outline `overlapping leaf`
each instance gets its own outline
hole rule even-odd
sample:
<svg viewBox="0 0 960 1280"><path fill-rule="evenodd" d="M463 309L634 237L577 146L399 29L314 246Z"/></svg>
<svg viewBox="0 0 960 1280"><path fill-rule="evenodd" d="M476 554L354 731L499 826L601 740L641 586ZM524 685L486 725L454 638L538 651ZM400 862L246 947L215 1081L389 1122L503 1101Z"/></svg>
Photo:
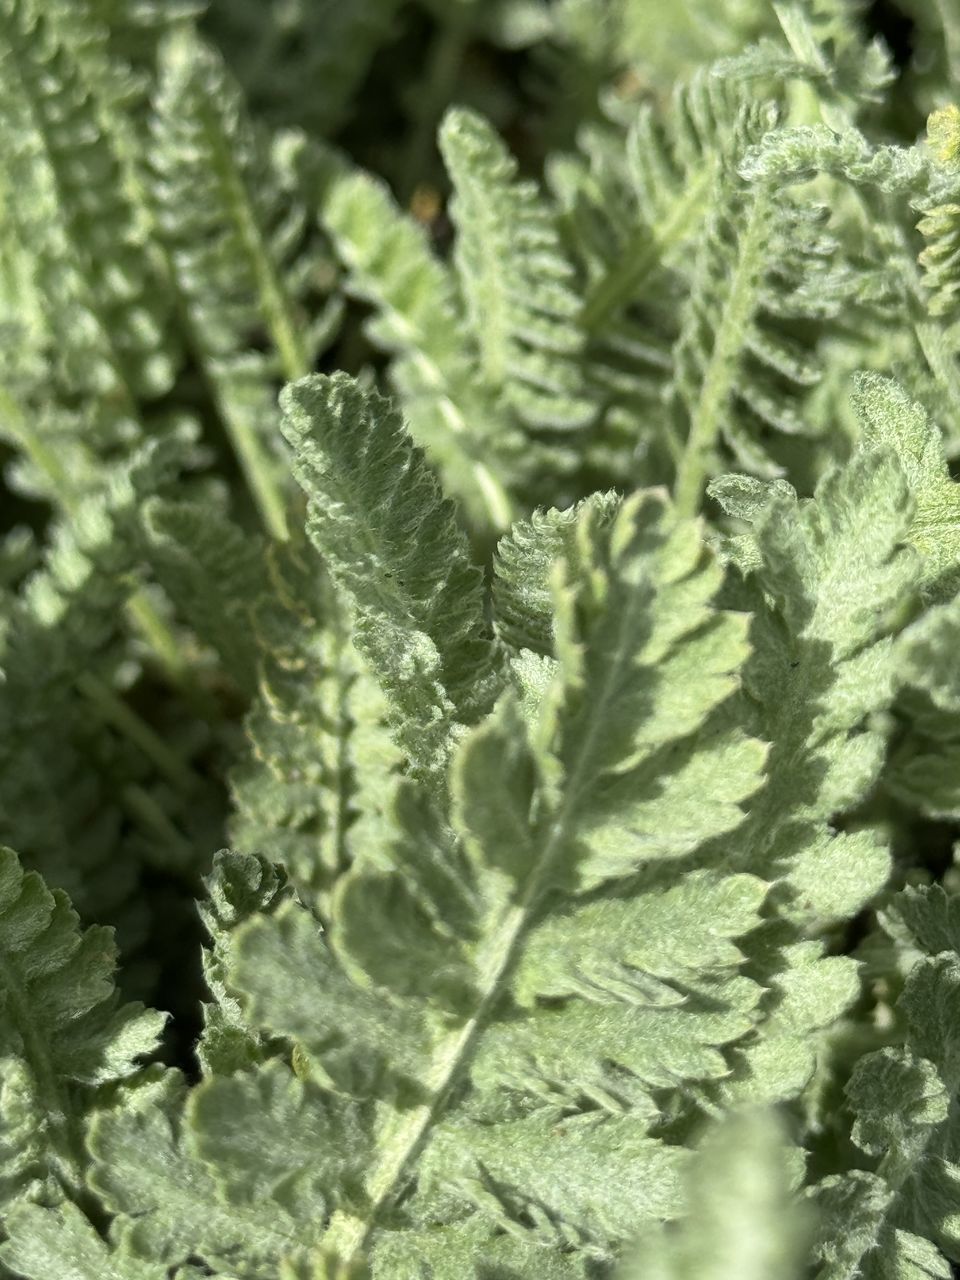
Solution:
<svg viewBox="0 0 960 1280"><path fill-rule="evenodd" d="M588 505L579 515L566 569L553 583L560 614L557 673L526 728L511 694L462 741L452 764L450 815L410 786L399 787L382 848L366 852L337 886L328 940L305 912L291 903L271 919L251 919L233 943L232 981L252 1023L293 1041L317 1079L356 1096L384 1100L365 1177L367 1207L334 1216L324 1243L347 1259L383 1236L384 1259L408 1247L387 1230L392 1204L424 1148L416 1210L395 1224L415 1232L417 1216L458 1237L471 1213L514 1230L532 1214L531 1242L549 1250L564 1241L605 1257L641 1214L668 1213L684 1153L649 1135L656 1091L728 1073L723 1047L751 1030L762 989L738 973L742 957L733 939L757 927L766 887L752 876L686 872L683 857L739 823L764 761L763 746L710 721L711 710L730 696L745 653L746 619L710 606L722 576L692 524L676 520L660 496L651 493L604 514ZM622 1201L601 1203L591 1166L624 1160ZM709 941L696 922L704 908L713 914ZM623 839L615 854L608 835L615 823Z"/></svg>

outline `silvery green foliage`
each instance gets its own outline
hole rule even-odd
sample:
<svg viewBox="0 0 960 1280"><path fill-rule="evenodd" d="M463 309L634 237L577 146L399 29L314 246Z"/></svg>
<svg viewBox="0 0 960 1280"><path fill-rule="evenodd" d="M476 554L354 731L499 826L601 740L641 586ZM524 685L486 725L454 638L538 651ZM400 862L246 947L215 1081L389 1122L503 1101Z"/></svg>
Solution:
<svg viewBox="0 0 960 1280"><path fill-rule="evenodd" d="M344 374L292 383L283 391L284 432L295 453L294 472L308 499L307 532L351 606L356 620L356 638L394 707L399 739L415 769L426 774L434 769L445 748L451 722L473 723L493 702L500 682L498 654L484 621L481 573L470 561L467 539L456 523L454 505L444 496L421 451L413 445L395 408L375 393L366 393Z"/></svg>
<svg viewBox="0 0 960 1280"><path fill-rule="evenodd" d="M300 377L312 367L336 323L337 303L325 307L319 283L323 278L324 254L306 204L319 190L321 161L304 140L288 135L272 138L248 119L242 99L216 53L185 30L168 35L160 50L150 145L152 204L158 235L186 316L187 332L211 382L213 394L267 528L281 537L285 530L280 442L276 424L276 388L280 380ZM268 351L254 349L260 330L267 331Z"/></svg>
<svg viewBox="0 0 960 1280"><path fill-rule="evenodd" d="M84 1142L85 1118L96 1103L97 1087L134 1075L139 1057L154 1053L164 1017L134 1005L118 1006L112 978L115 951L109 930L97 927L81 932L76 916L62 891L48 892L37 873L24 873L15 853L5 848L0 856L0 905L3 922L3 988L2 1023L5 1163L2 1195L7 1206L24 1198L55 1202L81 1192L88 1158Z"/></svg>
<svg viewBox="0 0 960 1280"><path fill-rule="evenodd" d="M853 1L439 0L207 5L188 0L0 0L0 429L9 513L0 530L0 834L0 943L0 1276L35 1280L947 1280L960 1263L960 915L948 852L960 820L960 491L954 478L960 439L960 117L946 90L960 31L946 2L918 15L917 57L900 79ZM927 139L916 140L916 111L933 108Z"/></svg>

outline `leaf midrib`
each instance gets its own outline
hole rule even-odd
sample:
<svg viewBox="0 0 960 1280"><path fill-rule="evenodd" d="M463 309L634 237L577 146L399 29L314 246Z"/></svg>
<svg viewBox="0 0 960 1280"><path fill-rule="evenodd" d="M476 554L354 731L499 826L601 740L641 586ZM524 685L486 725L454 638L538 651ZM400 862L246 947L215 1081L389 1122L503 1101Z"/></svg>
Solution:
<svg viewBox="0 0 960 1280"><path fill-rule="evenodd" d="M42 1032L35 1013L31 1011L32 1003L26 981L14 958L6 951L0 948L0 986L4 994L4 1014L12 1022L20 1036L23 1047L23 1055L34 1081L36 1100L48 1120L53 1149L63 1167L58 1173L69 1189L82 1187L86 1155L81 1127L71 1109L56 1071L48 1039Z"/></svg>
<svg viewBox="0 0 960 1280"><path fill-rule="evenodd" d="M367 1247L384 1211L390 1206L409 1169L425 1145L454 1084L471 1061L478 1040L518 960L524 938L556 862L565 846L592 753L592 746L605 720L604 712L614 696L620 674L635 650L628 640L633 633L636 616L647 597L636 588L629 593L629 605L617 614L619 636L615 657L609 662L600 694L590 703L594 713L587 731L578 739L575 763L568 771L564 802L549 829L540 857L519 902L511 909L483 949L490 958L487 969L479 975L480 996L474 1014L460 1030L439 1046L427 1071L425 1085L431 1100L388 1125L381 1143L379 1165L368 1182L370 1206L364 1218L341 1212L335 1213L324 1239L324 1245L345 1264L357 1259Z"/></svg>

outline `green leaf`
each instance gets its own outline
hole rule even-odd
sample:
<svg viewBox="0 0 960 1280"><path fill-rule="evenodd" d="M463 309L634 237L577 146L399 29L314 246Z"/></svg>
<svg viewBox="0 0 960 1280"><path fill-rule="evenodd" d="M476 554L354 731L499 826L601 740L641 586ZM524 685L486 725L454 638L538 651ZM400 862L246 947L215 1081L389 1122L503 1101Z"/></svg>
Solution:
<svg viewBox="0 0 960 1280"><path fill-rule="evenodd" d="M104 28L90 0L74 4L56 0L40 14L31 0L8 0L0 13L0 59L4 67L0 114L10 184L5 202L9 231L29 245L42 314L33 318L57 349L51 367L71 391L97 405L102 445L142 436L137 399L152 399L170 388L177 368L176 341L169 332L170 294L152 256L143 250L143 213L130 193L130 125ZM70 498L70 487L56 498Z"/></svg>
<svg viewBox="0 0 960 1280"><path fill-rule="evenodd" d="M493 595L497 634L511 649L525 649L552 656L554 652L554 598L551 578L555 562L573 550L576 529L583 509L580 505L562 510L535 511L528 521L517 521L497 546ZM619 501L614 493L595 495L587 501L597 506L598 519L615 516Z"/></svg>
<svg viewBox="0 0 960 1280"><path fill-rule="evenodd" d="M36 873L24 873L16 855L8 849L0 850L0 1051L4 1060L4 1091L12 1105L14 1157L25 1153L37 1175L69 1191L78 1188L87 1159L83 1138L83 1123L99 1085L126 1080L136 1072L139 1059L155 1052L166 1017L135 1004L121 1005L112 981L116 952L111 930L94 926L82 932L77 917L62 891L50 892Z"/></svg>
<svg viewBox="0 0 960 1280"><path fill-rule="evenodd" d="M733 1077L719 1089L724 1101L753 1105L769 1105L800 1097L814 1075L824 1047L820 1033L836 1024L862 993L858 963L848 956L825 956L822 944L775 937L771 939L759 934L756 947L762 964L765 959L771 971L764 978L769 989L757 1017L757 1034L733 1051ZM772 957L763 951L774 942Z"/></svg>
<svg viewBox="0 0 960 1280"><path fill-rule="evenodd" d="M347 1262L383 1246L393 1230L416 1230L417 1215L394 1202L409 1181L427 1213L435 1197L478 1208L491 1231L497 1224L541 1247L567 1242L605 1256L637 1226L637 1214L667 1212L685 1152L648 1134L657 1111L653 1092L730 1074L724 1047L751 1033L763 990L739 972L742 956L731 940L758 927L766 886L751 876L693 875L677 859L677 836L669 832L631 847L618 864L595 867L594 816L601 795L610 826L635 814L634 794L675 798L671 770L693 767L702 751L713 767L700 774L718 788L682 829L686 853L743 818L726 796L749 794L764 759L763 747L736 734L725 758L704 723L736 687L735 672L746 656L744 619L710 606L722 576L693 524L676 520L661 496L648 493L601 517L590 503L578 514L570 561L553 579L562 618L558 664L529 727L510 693L458 745L451 768L449 819L413 785L401 785L384 843L367 849L337 887L326 943L309 914L293 905L243 926L234 945L231 982L251 1023L293 1040L296 1059L320 1082L381 1102L365 1179L367 1204L333 1215L324 1246ZM623 1198L601 1203L597 1170L622 1160ZM612 879L605 896L581 904L582 891ZM708 937L700 920L700 907L719 917ZM652 834L667 824L660 815L649 820Z"/></svg>
<svg viewBox="0 0 960 1280"><path fill-rule="evenodd" d="M950 1275L947 1259L960 1262L960 1215L957 1210L960 1181L960 1128L956 1111L956 1092L960 1071L960 1038L956 1033L960 997L960 969L951 907L939 886L907 892L893 900L888 919L894 936L908 937L916 950L926 953L910 969L897 1008L905 1025L904 1045L866 1054L857 1064L846 1089L855 1117L852 1139L876 1163L876 1175L848 1174L843 1181L829 1181L816 1192L829 1206L845 1200L855 1203L864 1225L840 1252L828 1242L821 1256L844 1259L821 1273L826 1280L863 1273L873 1279L892 1274L907 1276L909 1280Z"/></svg>
<svg viewBox="0 0 960 1280"><path fill-rule="evenodd" d="M774 861L796 868L796 915L805 917L819 894L813 881L817 867L832 866L832 875L849 886L852 914L882 886L888 863L879 843L865 836L840 839L825 825L838 813L854 808L869 792L882 770L889 723L882 718L894 698L897 657L891 638L907 619L917 574L917 554L905 544L911 513L910 494L902 467L890 452L861 452L844 469L828 472L812 500L801 503L781 490L769 492L766 507L757 507L752 530L754 549L744 567L745 587L731 593L737 604L756 610L750 634L754 652L745 670L743 712L754 732L771 742L766 784L743 830L740 848L745 868L760 870ZM837 909L826 902L828 916Z"/></svg>
<svg viewBox="0 0 960 1280"><path fill-rule="evenodd" d="M454 258L472 337L478 349L479 374L490 388L500 391L526 428L566 432L587 427L597 411L584 386L578 360L584 342L576 321L580 305L573 289L573 270L566 257L549 205L533 183L518 178L518 166L498 136L481 116L465 108L454 108L446 114L438 140L455 191L451 211L458 233Z"/></svg>
<svg viewBox="0 0 960 1280"><path fill-rule="evenodd" d="M949 895L941 885L932 885L922 888L906 888L892 900L883 916L884 924L889 932L899 934L905 931L913 946L922 953L934 957L944 952L960 952L960 898Z"/></svg>
<svg viewBox="0 0 960 1280"><path fill-rule="evenodd" d="M813 418L801 411L823 375L819 350L804 334L810 319L822 325L844 308L850 288L849 276L834 264L836 248L817 223L813 212L772 183L746 181L738 166L745 149L775 130L776 105L746 96L716 161L710 200L697 246L689 294L679 312L680 331L671 354L673 373L665 393L671 416L671 453L675 462L674 490L679 509L688 516L698 510L703 485L722 468L724 456L733 456L737 466L769 479L779 474L778 457L793 436L817 436Z"/></svg>
<svg viewBox="0 0 960 1280"><path fill-rule="evenodd" d="M255 915L235 939L230 983L242 994L244 1007L252 1023L302 1045L321 1079L331 1086L362 1095L383 1086L385 1076L399 1088L406 1067L415 1073L418 1030L416 1018L407 1020L385 1000L353 983L338 967L315 919L292 903L284 905L269 919Z"/></svg>
<svg viewBox="0 0 960 1280"><path fill-rule="evenodd" d="M181 616L202 642L212 647L243 693L251 692L256 684L256 655L249 637L249 616L265 589L262 546L223 513L206 505L152 499L144 505L143 516L152 569Z"/></svg>
<svg viewBox="0 0 960 1280"><path fill-rule="evenodd" d="M296 454L295 472L309 499L308 532L339 586L349 594L357 615L357 644L366 653L395 708L401 742L419 769L436 768L448 746L447 736L454 721L473 722L490 706L498 684L498 657L483 623L482 577L470 561L465 537L456 524L452 504L445 499L420 450L410 441L397 408L342 374L329 378L317 376L286 387L282 396L284 431Z"/></svg>
<svg viewBox="0 0 960 1280"><path fill-rule="evenodd" d="M336 1206L336 1194L362 1167L368 1141L359 1114L308 1081L298 1080L287 1065L275 1060L253 1073L208 1079L191 1094L186 1117L192 1149L214 1173L221 1194L230 1204L253 1205L270 1201L283 1207L299 1223L319 1222Z"/></svg>
<svg viewBox="0 0 960 1280"><path fill-rule="evenodd" d="M375 679L354 644L346 606L302 535L267 553L267 586L250 614L251 643L257 656L259 690L245 720L245 750L233 766L230 778L233 805L230 838L238 848L269 850L272 859L281 863L305 901L323 910L339 875L348 868L357 847L368 842L364 834L384 821L392 777L404 761L387 728L387 704Z"/></svg>
<svg viewBox="0 0 960 1280"><path fill-rule="evenodd" d="M957 598L931 606L902 633L897 642L898 674L901 687L899 709L906 724L887 770L886 784L891 793L931 817L950 818L960 807L956 768L958 749L957 734L960 693L953 656L960 633Z"/></svg>
<svg viewBox="0 0 960 1280"><path fill-rule="evenodd" d="M652 887L637 903L624 898L598 898L551 917L533 930L514 979L517 998L524 1005L533 1005L537 997L563 997L618 976L625 981L629 968L661 981L672 980L695 988L701 979L719 978L737 970L744 957L734 940L756 927L768 886L755 877L742 875L724 876L714 872L696 871L668 887ZM571 953L567 940L574 935L580 940L575 955Z"/></svg>
<svg viewBox="0 0 960 1280"><path fill-rule="evenodd" d="M626 503L612 524L587 507L578 532L576 561L571 567L568 587L558 586L557 651L561 666L556 695L547 698L540 730L564 779L563 814L574 813L582 850L578 875L584 885L623 875L649 860L684 857L705 841L735 828L743 817L739 805L758 788L765 747L730 728L705 729L700 741L694 735L737 686L737 673L746 656L746 617L713 609L709 602L720 586L721 570L704 549L695 524L676 518L659 495L650 492Z"/></svg>
<svg viewBox="0 0 960 1280"><path fill-rule="evenodd" d="M182 460L183 436L174 436L100 475L101 492L85 501L73 518L52 526L41 565L25 579L4 615L3 683L0 687L0 835L7 843L19 839L32 864L52 885L65 890L85 918L118 922L126 910L147 845L158 859L191 852L178 828L184 816L179 801L188 797L191 814L201 814L210 797L189 765L193 745L163 740L127 697L121 664L131 657L129 626L143 627L153 642L159 630L164 658L179 674L181 655L149 596L135 592L143 546L138 514L146 495L164 493ZM165 798L160 820L162 853L152 826L147 836L139 822L134 836L126 813L134 787L141 796L159 784ZM171 705L180 706L172 690Z"/></svg>
<svg viewBox="0 0 960 1280"><path fill-rule="evenodd" d="M185 307L188 335L212 387L215 401L268 532L279 539L286 535L285 497L275 402L280 379L305 377L327 340L336 315L326 312L308 320L308 308L320 310L314 283L323 259L304 206L308 168L299 173L290 147L275 143L247 118L242 98L217 53L183 27L166 38L160 50L160 74L154 105L150 159L154 171L151 192L160 238ZM268 335L269 349L265 355L256 350L262 330Z"/></svg>
<svg viewBox="0 0 960 1280"><path fill-rule="evenodd" d="M162 1260L168 1267L198 1256L229 1275L235 1264L253 1280L265 1280L276 1272L279 1259L315 1241L319 1225L310 1218L310 1191L298 1197L296 1180L291 1178L290 1199L283 1203L283 1187L273 1183L271 1190L281 1198L257 1198L248 1176L243 1149L227 1140L212 1144L207 1161L192 1147L190 1129L183 1124L183 1086L173 1072L149 1082L127 1097L122 1105L96 1115L88 1140L95 1161L89 1183L110 1213L118 1218L113 1229L119 1240L141 1257Z"/></svg>
<svg viewBox="0 0 960 1280"><path fill-rule="evenodd" d="M506 1276L516 1280L586 1280L588 1265L571 1255L564 1256L549 1248L508 1233L492 1234L482 1215L477 1213L463 1223L429 1225L421 1229L393 1233L378 1245L372 1259L374 1280L486 1280Z"/></svg>
<svg viewBox="0 0 960 1280"><path fill-rule="evenodd" d="M820 1218L819 1238L815 1243L815 1258L821 1264L816 1273L817 1280L933 1280L951 1280L952 1270L949 1263L932 1243L908 1231L891 1227L887 1219L892 1197L882 1179L870 1173L855 1171L845 1176L826 1178L814 1188L810 1198Z"/></svg>
<svg viewBox="0 0 960 1280"><path fill-rule="evenodd" d="M739 171L745 178L770 182L780 182L807 178L816 173L827 173L844 178L854 184L874 188L889 194L915 194L922 190L928 176L926 159L918 149L888 146L873 147L857 129L847 128L839 132L825 125L815 125L781 129L771 132L744 159Z"/></svg>
<svg viewBox="0 0 960 1280"><path fill-rule="evenodd" d="M956 565L960 550L960 499L944 458L940 433L921 404L913 400L893 381L874 374L862 374L853 395L862 424L863 446L869 449L884 447L895 450L905 474L914 505L908 540L922 553L920 585L929 597L945 598L953 594L958 571Z"/></svg>
<svg viewBox="0 0 960 1280"><path fill-rule="evenodd" d="M28 1280L48 1280L55 1275L60 1280L166 1280L169 1271L163 1264L142 1259L126 1249L112 1247L104 1241L80 1210L68 1203L60 1208L44 1208L36 1204L25 1204L17 1207L4 1222L8 1238L0 1247L0 1259L18 1275Z"/></svg>
<svg viewBox="0 0 960 1280"><path fill-rule="evenodd" d="M449 1188L451 1182L469 1199L491 1211L505 1226L528 1214L538 1225L544 1238L554 1236L574 1243L627 1237L638 1222L674 1214L679 1199L680 1175L690 1156L683 1148L666 1146L646 1135L646 1124L630 1118L576 1116L560 1121L536 1116L493 1126L452 1127L438 1134L426 1162L424 1178Z"/></svg>
<svg viewBox="0 0 960 1280"><path fill-rule="evenodd" d="M256 1065L265 1055L264 1039L248 1024L236 999L227 989L227 977L231 965L236 934L242 923L257 914L269 915L292 896L285 873L261 856L220 850L214 857L212 871L206 879L207 900L199 905L199 912L211 943L202 955L204 976L213 1000L203 1006L204 1030L197 1047L198 1058L205 1071L212 1074L224 1074Z"/></svg>
<svg viewBox="0 0 960 1280"><path fill-rule="evenodd" d="M423 228L398 209L386 186L369 175L358 171L343 175L333 183L322 210L322 218L349 273L346 285L349 292L377 308L366 329L375 344L393 355L390 373L413 437L441 473L446 486L478 526L499 531L509 526L513 503L507 491L509 480L504 463L516 446L511 425L498 410L494 398L477 384L473 359L463 346L464 320L450 269L433 253Z"/></svg>

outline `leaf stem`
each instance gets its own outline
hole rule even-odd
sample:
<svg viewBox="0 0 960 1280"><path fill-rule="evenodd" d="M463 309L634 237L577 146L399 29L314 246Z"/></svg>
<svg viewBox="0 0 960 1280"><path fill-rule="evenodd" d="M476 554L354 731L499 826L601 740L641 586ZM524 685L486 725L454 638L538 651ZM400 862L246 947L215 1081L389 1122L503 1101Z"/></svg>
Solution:
<svg viewBox="0 0 960 1280"><path fill-rule="evenodd" d="M131 784L123 789L122 800L129 813L145 826L170 849L176 852L177 868L189 868L194 858L194 850L190 842L174 824L167 813L149 792L137 784Z"/></svg>
<svg viewBox="0 0 960 1280"><path fill-rule="evenodd" d="M661 222L652 227L642 227L632 236L628 245L589 291L581 315L581 324L588 333L597 333L615 314L632 300L648 277L662 261L670 248L683 241L696 225L707 203L707 197L714 181L716 171L714 166L707 164L694 178Z"/></svg>
<svg viewBox="0 0 960 1280"><path fill-rule="evenodd" d="M231 142L224 134L216 118L208 119L207 131L214 165L241 239L248 254L255 278L264 318L279 355L284 377L289 381L295 381L310 371L307 352L296 322L290 297L266 247L249 194L238 168Z"/></svg>
<svg viewBox="0 0 960 1280"><path fill-rule="evenodd" d="M205 374L221 418L231 442L253 500L267 533L278 541L286 541L288 537L286 514L286 504L281 487L276 478L276 468L246 414L234 412L229 403L229 396L225 395L213 377Z"/></svg>
<svg viewBox="0 0 960 1280"><path fill-rule="evenodd" d="M97 676L90 672L84 672L75 680L78 691L94 705L105 722L111 724L129 740L137 746L178 791L188 793L193 790L194 777L191 771L146 722L122 699Z"/></svg>
<svg viewBox="0 0 960 1280"><path fill-rule="evenodd" d="M479 996L473 1015L463 1026L440 1043L424 1076L430 1101L409 1112L393 1115L386 1125L377 1166L367 1185L370 1203L365 1217L339 1212L335 1214L324 1237L323 1245L345 1263L356 1261L366 1249L382 1213L391 1204L406 1173L424 1145L458 1077L470 1061L476 1043L518 959L524 937L566 847L579 800L590 781L588 771L595 754L596 740L609 722L609 708L617 700L623 669L631 663L637 615L647 604L646 592L634 589L615 618L618 634L614 655L604 670L603 683L589 707L589 723L576 735L572 761L568 762L562 803L546 830L543 844L521 896L483 946L477 984Z"/></svg>

